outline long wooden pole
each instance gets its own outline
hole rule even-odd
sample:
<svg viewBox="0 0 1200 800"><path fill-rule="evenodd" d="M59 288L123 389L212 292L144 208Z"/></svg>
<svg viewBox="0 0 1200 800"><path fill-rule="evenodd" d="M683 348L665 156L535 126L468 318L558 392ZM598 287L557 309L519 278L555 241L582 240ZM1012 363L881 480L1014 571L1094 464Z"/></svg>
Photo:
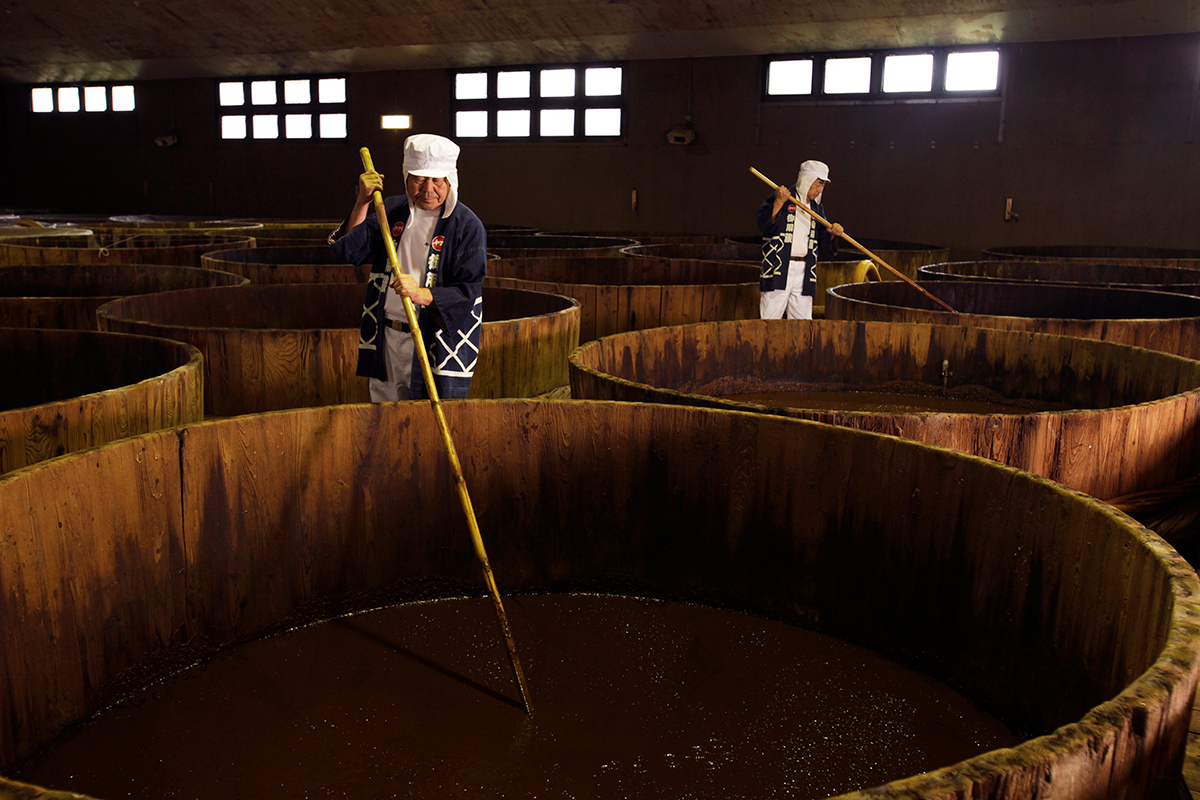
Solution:
<svg viewBox="0 0 1200 800"><path fill-rule="evenodd" d="M952 313L957 313L951 306L933 295L901 272L893 267L844 232L840 236L869 258L915 288L920 292ZM790 199L800 208L814 219L828 228L833 227L830 223L810 208L807 202L802 202L789 192ZM776 190L779 186L752 166L749 171Z"/></svg>
<svg viewBox="0 0 1200 800"><path fill-rule="evenodd" d="M402 295L403 304L411 331L425 383L455 478L457 493L467 520L476 555L480 563L504 637L510 661L526 713L532 714L529 689L516 650L515 643L472 506L465 479L441 405L434 381L428 354L425 349L414 306L410 298ZM373 194L374 206L392 271L398 277L401 271L395 244L391 235L381 191L375 190ZM374 171L368 147L361 147L360 154L364 169L369 172Z"/></svg>

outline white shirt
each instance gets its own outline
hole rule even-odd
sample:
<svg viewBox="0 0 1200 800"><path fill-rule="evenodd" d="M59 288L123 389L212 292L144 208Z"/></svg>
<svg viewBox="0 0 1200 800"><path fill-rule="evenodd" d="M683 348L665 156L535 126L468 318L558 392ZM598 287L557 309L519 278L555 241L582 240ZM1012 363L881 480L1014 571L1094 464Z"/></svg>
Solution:
<svg viewBox="0 0 1200 800"><path fill-rule="evenodd" d="M442 209L424 210L412 207L397 246L397 254L402 272L416 279L419 286L423 286L428 253L434 230ZM389 284L385 301L385 314L388 318L403 321L407 321L402 298Z"/></svg>

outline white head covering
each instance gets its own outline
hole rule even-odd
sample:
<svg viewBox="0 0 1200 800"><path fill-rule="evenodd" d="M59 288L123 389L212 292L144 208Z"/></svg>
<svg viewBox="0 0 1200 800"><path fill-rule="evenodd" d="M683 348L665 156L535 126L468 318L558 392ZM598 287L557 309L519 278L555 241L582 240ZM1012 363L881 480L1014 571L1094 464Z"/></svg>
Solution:
<svg viewBox="0 0 1200 800"><path fill-rule="evenodd" d="M404 144L403 175L406 182L409 174L425 177L446 178L449 184L449 189L444 207L443 217L449 216L456 204L458 189L457 158L460 152L459 146L448 138L431 134L415 134L407 137Z"/></svg>
<svg viewBox="0 0 1200 800"><path fill-rule="evenodd" d="M797 182L797 198L803 201L806 200L808 191L814 181L818 178L829 183L829 168L825 163L813 160L807 160L801 164ZM821 201L823 191L814 198L817 202Z"/></svg>

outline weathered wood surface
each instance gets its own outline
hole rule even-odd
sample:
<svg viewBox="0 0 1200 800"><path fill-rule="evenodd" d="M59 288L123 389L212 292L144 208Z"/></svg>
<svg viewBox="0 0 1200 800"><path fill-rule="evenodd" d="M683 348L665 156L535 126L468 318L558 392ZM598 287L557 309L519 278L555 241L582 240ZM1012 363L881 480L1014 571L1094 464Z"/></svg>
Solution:
<svg viewBox="0 0 1200 800"><path fill-rule="evenodd" d="M919 272L920 280L953 280L1010 281L1062 285L1082 285L1164 291L1195 295L1200 293L1200 269L1136 264L1125 264L1062 260L1054 261L996 260L940 263L920 267Z"/></svg>
<svg viewBox="0 0 1200 800"><path fill-rule="evenodd" d="M197 349L177 342L118 334L63 330L39 330L23 328L0 328L0 369L5 377L0 383L0 474L58 456L135 435L203 419L203 379L201 355Z"/></svg>
<svg viewBox="0 0 1200 800"><path fill-rule="evenodd" d="M201 264L204 268L218 270L244 276L253 284L317 283L365 283L370 273L370 265L361 266L349 264L339 259L327 244L282 246L260 246L244 249L213 251L201 256Z"/></svg>
<svg viewBox="0 0 1200 800"><path fill-rule="evenodd" d="M940 448L792 419L660 405L534 401L444 404L502 591L613 591L722 605L804 624L877 650L949 682L1033 738L958 764L844 796L855 800L965 797L1002 800L1175 798L1197 671L1200 582L1174 549L1102 504L1039 478ZM390 601L484 591L445 459L427 457L440 449L440 436L427 403L329 407L217 421L131 439L51 462L0 480L0 585L11 588L0 606L0 770L21 761L120 688L153 678L185 655L256 637L299 622Z"/></svg>
<svg viewBox="0 0 1200 800"><path fill-rule="evenodd" d="M817 280L813 310L814 316L824 316L825 297L829 288L850 283L875 282L880 281L885 270L878 267L872 260L861 260L854 261L840 261L818 262L815 269Z"/></svg>
<svg viewBox="0 0 1200 800"><path fill-rule="evenodd" d="M214 250L254 247L254 240L246 236L197 232L184 232L147 230L100 230L89 236L69 237L35 237L0 241L0 266L58 264L102 264L125 263L163 264L199 267L201 254Z"/></svg>
<svg viewBox="0 0 1200 800"><path fill-rule="evenodd" d="M889 282L848 285L834 289L826 297L826 319L960 325L1083 337L1133 345L1200 360L1200 298L1188 295L1102 287L1042 285L975 281L926 281L922 287L954 308L957 313L947 312L909 285Z"/></svg>
<svg viewBox="0 0 1200 800"><path fill-rule="evenodd" d="M97 312L101 329L141 334L187 342L204 353L205 413L210 416L224 416L370 400L366 379L356 375L364 286L352 284L316 284L255 285L169 292L121 299L102 306ZM565 384L567 377L566 359L578 341L578 312L569 298L539 299L505 289L485 290L481 350L471 397L486 397L495 392L519 392L519 396L533 396ZM527 319L509 315L537 309L539 316Z"/></svg>
<svg viewBox="0 0 1200 800"><path fill-rule="evenodd" d="M140 264L50 264L52 265L0 267L0 327L60 328L82 330L99 330L95 311L107 302L124 296L182 289L246 284L248 279L230 273L184 266Z"/></svg>
<svg viewBox="0 0 1200 800"><path fill-rule="evenodd" d="M762 257L760 244L722 243L709 244L693 243L659 243L657 244L640 244L624 248L621 253L628 256L686 260L748 262L759 265Z"/></svg>
<svg viewBox="0 0 1200 800"><path fill-rule="evenodd" d="M581 305L580 342L624 331L712 320L757 318L759 311L758 269L753 266L681 259L610 257L556 257L499 259L488 263L487 286L520 288L574 297Z"/></svg>
<svg viewBox="0 0 1200 800"><path fill-rule="evenodd" d="M306 245L325 245L329 236L339 224L341 220L248 218L226 220L232 223L255 223L258 227L251 233L258 247L282 247Z"/></svg>
<svg viewBox="0 0 1200 800"><path fill-rule="evenodd" d="M635 240L613 237L566 236L537 234L533 235L499 233L494 235L489 233L487 237L487 252L504 258L539 257L593 257L614 256L620 253L622 248L636 244Z"/></svg>
<svg viewBox="0 0 1200 800"><path fill-rule="evenodd" d="M1056 245L1052 246L1020 246L987 248L983 252L984 259L1014 259L1047 261L1054 260L1088 261L1099 263L1137 265L1164 266L1196 269L1200 267L1200 250L1164 248L1088 245Z"/></svg>
<svg viewBox="0 0 1200 800"><path fill-rule="evenodd" d="M1200 470L1200 362L1093 340L966 327L830 321L756 320L663 328L615 336L585 345L571 357L571 397L576 398L668 403L761 411L900 436L983 457L1059 481L1065 485L1103 499L1169 484ZM900 414L773 408L696 393L698 388L726 378L763 383L762 392L774 384L804 384L838 390L877 386L897 379L935 386L982 386L1010 399L1066 403L1071 410L1008 415L943 413Z"/></svg>

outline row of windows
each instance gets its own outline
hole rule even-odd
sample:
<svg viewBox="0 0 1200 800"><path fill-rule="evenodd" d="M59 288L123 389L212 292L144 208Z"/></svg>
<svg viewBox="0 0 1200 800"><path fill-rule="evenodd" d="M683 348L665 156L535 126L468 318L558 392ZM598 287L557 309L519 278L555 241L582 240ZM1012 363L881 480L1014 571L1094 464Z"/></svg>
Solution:
<svg viewBox="0 0 1200 800"><path fill-rule="evenodd" d="M972 93L995 93L999 91L1000 55L998 49L984 50L939 50L927 52L898 54L825 55L821 56L768 59L764 94L769 99L828 96L908 95L912 96Z"/></svg>
<svg viewBox="0 0 1200 800"><path fill-rule="evenodd" d="M482 139L615 139L623 135L624 101L623 66L611 64L573 66L509 67L458 70L453 73L452 117L455 137ZM763 94L768 100L885 95L916 96L999 93L1000 53L997 49L941 50L907 53L834 54L767 58ZM218 81L219 133L222 140L348 139L346 78L340 77ZM134 86L128 85L35 87L31 93L31 108L36 113L127 111L135 110ZM380 127L394 129L411 128L411 116L383 115Z"/></svg>
<svg viewBox="0 0 1200 800"><path fill-rule="evenodd" d="M101 85L79 86L70 85L54 87L36 87L31 90L31 110L36 113L44 113L104 112L108 111L123 112L134 111L136 106L134 87L130 85Z"/></svg>
<svg viewBox="0 0 1200 800"><path fill-rule="evenodd" d="M610 139L622 136L624 101L623 66L609 64L587 66L505 67L482 70L462 70L455 73L451 107L455 136L459 138L514 139Z"/></svg>

